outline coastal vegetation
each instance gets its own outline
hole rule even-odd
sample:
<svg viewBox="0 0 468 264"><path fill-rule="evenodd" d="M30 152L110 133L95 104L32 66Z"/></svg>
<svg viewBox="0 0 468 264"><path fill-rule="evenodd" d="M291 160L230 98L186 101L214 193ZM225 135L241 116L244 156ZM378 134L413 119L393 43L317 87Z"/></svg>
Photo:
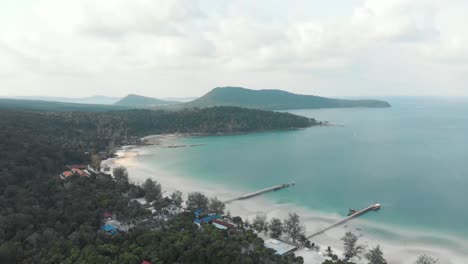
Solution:
<svg viewBox="0 0 468 264"><path fill-rule="evenodd" d="M182 203L182 194L178 192L168 197L162 197L161 185L149 179L141 186L129 183L127 171L123 168L113 169L114 178L99 171L101 157L111 155L112 149L142 135L179 132L188 133L236 133L261 130L298 128L313 125L316 121L294 115L228 107L218 107L210 109L197 109L174 112L139 110L98 113L80 112L38 112L0 111L0 223L0 263L139 263L143 258L163 263L215 263L220 257L226 263L295 263L301 261L292 257L282 258L261 246L261 241L250 231L243 232L239 235L226 241L223 235L209 227L202 234L193 226L191 213L177 215L159 230L137 228L125 235L119 234L111 238L99 231L102 223L102 214L110 210L123 221L128 221L150 217L151 212L131 199L143 196L158 209L173 204L179 207ZM67 164L90 164L94 171L90 177L71 176L63 181L57 177ZM206 199L208 211L223 213L224 204L215 198ZM247 246L249 254L243 254ZM183 241L182 245L173 241Z"/></svg>
<svg viewBox="0 0 468 264"><path fill-rule="evenodd" d="M65 112L75 111L86 112L102 112L116 110L124 110L134 108L129 106L121 105L95 104L74 103L70 102L47 101L39 100L13 99L6 99L0 98L0 110L23 111L42 111Z"/></svg>
<svg viewBox="0 0 468 264"><path fill-rule="evenodd" d="M228 107L207 108L174 112L138 110L97 113L73 112L38 112L0 111L0 253L0 263L140 263L144 260L154 263L302 263L303 259L292 254L281 257L263 246L263 240L256 234L269 232L272 237L288 239L303 246L319 250L318 247L305 238L305 228L297 214L291 214L283 221L275 218L268 222L265 216L254 220L252 225L237 216L224 215L236 226L237 232L232 233L217 229L211 225L202 223L201 228L194 224L194 210L202 209L208 213L224 214L225 206L217 197L207 197L201 193L189 193L186 202L179 190L167 196L158 182L148 178L142 185L132 183L125 167L113 168L112 175L100 166L101 159L112 156L112 150L123 144L139 142L138 138L144 135L159 133L238 133L261 130L299 128L317 124L315 120L288 114ZM130 229L110 235L102 228L108 212ZM57 176L70 164L89 164L90 175L82 176L76 173L64 179ZM357 250L358 243L351 238L348 251L361 255L365 252ZM381 249L370 250L365 256L369 259L379 259ZM331 260L324 263L344 263L330 250ZM422 257L418 264L433 263L431 257Z"/></svg>

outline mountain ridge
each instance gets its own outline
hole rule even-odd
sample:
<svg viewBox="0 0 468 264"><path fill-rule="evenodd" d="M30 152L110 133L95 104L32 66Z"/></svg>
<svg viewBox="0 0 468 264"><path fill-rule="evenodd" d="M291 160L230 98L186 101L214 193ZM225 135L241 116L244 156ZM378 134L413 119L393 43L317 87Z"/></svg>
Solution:
<svg viewBox="0 0 468 264"><path fill-rule="evenodd" d="M175 104L179 103L180 102L172 101L168 101L160 99L149 97L133 94L128 94L128 95L118 101L114 103L114 105L129 106L149 107L150 106L164 105Z"/></svg>
<svg viewBox="0 0 468 264"><path fill-rule="evenodd" d="M100 95L91 95L93 96L79 97L70 97L48 96L17 96L5 97L1 97L1 99L9 99L26 100L41 101L60 102L69 103L92 104L105 104L109 105L115 103L122 98Z"/></svg>
<svg viewBox="0 0 468 264"><path fill-rule="evenodd" d="M277 89L272 89L254 90L241 87L217 87L213 89L205 95L190 102L169 106L169 108L191 108L198 107L200 108L218 106L233 106L266 110L281 110L304 109L329 108L351 108L358 107L381 108L392 107L389 103L385 101L368 99L350 100L352 99L339 99L323 97L312 95L297 94Z"/></svg>

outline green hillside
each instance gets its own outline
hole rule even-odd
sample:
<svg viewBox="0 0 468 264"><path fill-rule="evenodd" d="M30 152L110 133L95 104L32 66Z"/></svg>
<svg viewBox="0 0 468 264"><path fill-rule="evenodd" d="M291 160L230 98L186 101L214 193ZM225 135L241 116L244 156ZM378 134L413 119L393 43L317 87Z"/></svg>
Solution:
<svg viewBox="0 0 468 264"><path fill-rule="evenodd" d="M162 105L175 104L179 102L169 101L167 101L159 99L148 97L132 94L130 94L113 104L116 105L131 106L140 107L144 107Z"/></svg>
<svg viewBox="0 0 468 264"><path fill-rule="evenodd" d="M0 99L0 110L17 110L38 111L61 112L71 112L75 111L86 112L100 112L114 110L123 110L130 109L131 107L120 105L89 104L71 103L50 101L34 100L7 99L6 99Z"/></svg>
<svg viewBox="0 0 468 264"><path fill-rule="evenodd" d="M219 87L214 89L205 95L191 102L171 106L171 108L183 108L223 106L234 106L270 110L306 109L319 108L338 108L361 107L390 107L390 104L384 101L374 100L351 100L335 99L316 96L295 94L280 90L254 90L238 87Z"/></svg>

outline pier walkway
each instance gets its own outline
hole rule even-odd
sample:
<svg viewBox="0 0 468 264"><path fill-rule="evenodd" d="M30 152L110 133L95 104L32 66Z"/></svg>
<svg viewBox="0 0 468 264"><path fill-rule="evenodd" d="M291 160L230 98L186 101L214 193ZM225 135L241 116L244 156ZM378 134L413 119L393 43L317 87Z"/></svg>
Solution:
<svg viewBox="0 0 468 264"><path fill-rule="evenodd" d="M294 181L290 183L287 183L279 185L278 185L264 189L254 192L232 199L224 201L224 203L228 203L239 200L242 200L254 197L268 192L275 191L285 188L295 185Z"/></svg>
<svg viewBox="0 0 468 264"><path fill-rule="evenodd" d="M380 209L380 204L373 204L373 205L358 211L341 220L322 230L306 237L309 239L326 231L332 228L342 224L356 217L364 214L370 211L375 211Z"/></svg>

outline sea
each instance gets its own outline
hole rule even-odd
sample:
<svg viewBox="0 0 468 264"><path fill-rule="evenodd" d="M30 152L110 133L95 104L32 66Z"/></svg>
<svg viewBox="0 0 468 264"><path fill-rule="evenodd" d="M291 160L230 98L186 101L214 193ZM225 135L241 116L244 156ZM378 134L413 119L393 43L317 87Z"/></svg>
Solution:
<svg viewBox="0 0 468 264"><path fill-rule="evenodd" d="M296 182L294 187L266 194L265 198L275 204L291 204L303 208L346 217L349 208L360 209L379 202L383 208L377 212L372 212L359 217L370 223L375 223L388 228L361 227L385 239L397 241L402 238L398 235L402 229L414 232L417 237L406 238L404 242L425 241L432 245L444 245L455 250L466 250L458 241L468 241L468 98L410 97L381 98L392 104L391 108L354 108L332 109L293 110L287 112L329 122L334 125L313 127L296 130L252 133L248 134L182 138L180 144L204 144L196 147L168 149L157 155L144 155L139 162L204 183L210 183L235 189L246 193L278 184Z"/></svg>

